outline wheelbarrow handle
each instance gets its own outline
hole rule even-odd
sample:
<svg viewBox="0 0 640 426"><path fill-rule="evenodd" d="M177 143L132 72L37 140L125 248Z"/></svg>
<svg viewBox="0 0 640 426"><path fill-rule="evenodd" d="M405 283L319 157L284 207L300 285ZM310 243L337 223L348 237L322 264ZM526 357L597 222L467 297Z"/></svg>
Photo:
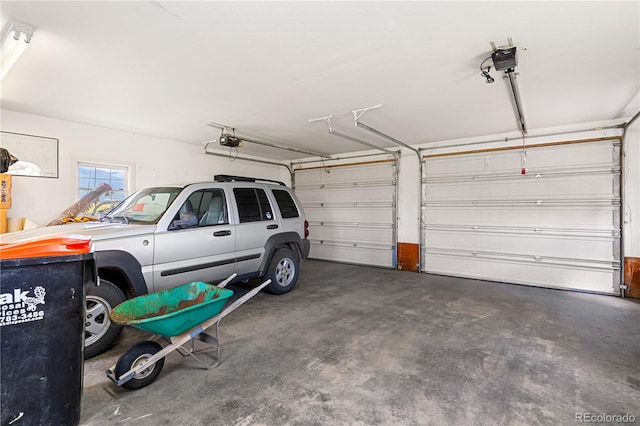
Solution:
<svg viewBox="0 0 640 426"><path fill-rule="evenodd" d="M244 295L225 308L221 313L206 321L199 326L181 335L169 338L173 344L175 338L177 342L187 341L191 338L195 337L200 333L225 317L258 293L258 292L271 283L271 279L268 279Z"/></svg>
<svg viewBox="0 0 640 426"><path fill-rule="evenodd" d="M223 288L233 280L237 275L237 273L233 273L233 274L223 281L216 286L219 288Z"/></svg>

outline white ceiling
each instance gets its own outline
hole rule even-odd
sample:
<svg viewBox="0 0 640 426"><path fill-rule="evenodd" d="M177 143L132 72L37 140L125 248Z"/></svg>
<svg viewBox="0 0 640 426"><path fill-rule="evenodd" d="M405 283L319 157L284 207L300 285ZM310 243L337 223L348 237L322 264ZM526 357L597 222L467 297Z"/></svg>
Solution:
<svg viewBox="0 0 640 426"><path fill-rule="evenodd" d="M486 84L478 66L490 53L490 40L503 47L510 36L518 50L518 82L528 129L534 129L620 118L636 112L630 101L640 89L640 2L426 2L177 2L161 1L93 2L1 1L1 22L3 31L12 17L36 26L32 45L1 83L2 108L17 111L130 131L200 145L219 136L220 131L205 124L211 121L234 127L238 135L332 154L362 150L363 146L328 135L326 124L307 120L331 114L335 130L385 147L391 143L353 126L352 110L378 104L384 107L366 113L361 121L409 144L515 132L518 128L506 83L494 70L495 84ZM239 152L284 160L306 155L248 144Z"/></svg>

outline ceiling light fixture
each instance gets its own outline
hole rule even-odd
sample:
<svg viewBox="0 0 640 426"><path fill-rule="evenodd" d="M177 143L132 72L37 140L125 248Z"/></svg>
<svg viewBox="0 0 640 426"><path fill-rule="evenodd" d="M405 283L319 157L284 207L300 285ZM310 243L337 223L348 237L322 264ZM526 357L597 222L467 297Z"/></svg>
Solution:
<svg viewBox="0 0 640 426"><path fill-rule="evenodd" d="M487 66L485 71L485 65L484 67L485 62L493 58L490 56L483 60L480 66L481 74L482 76L486 78L486 83L494 83L495 79L489 74L490 69L491 71L491 66Z"/></svg>
<svg viewBox="0 0 640 426"><path fill-rule="evenodd" d="M495 81L495 80L489 73L489 72L491 68L490 65L485 72L484 70L481 71L482 75L486 78L486 83L494 83Z"/></svg>
<svg viewBox="0 0 640 426"><path fill-rule="evenodd" d="M28 24L14 20L10 22L8 29L3 36L0 46L0 80L2 80L18 60L30 44L34 31L34 27Z"/></svg>

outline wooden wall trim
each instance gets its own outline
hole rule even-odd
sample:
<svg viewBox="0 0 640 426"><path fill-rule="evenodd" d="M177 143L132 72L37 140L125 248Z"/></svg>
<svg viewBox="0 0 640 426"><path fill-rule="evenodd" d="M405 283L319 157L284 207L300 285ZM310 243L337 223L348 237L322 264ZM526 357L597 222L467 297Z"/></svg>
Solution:
<svg viewBox="0 0 640 426"><path fill-rule="evenodd" d="M627 295L629 297L636 298L640 298L640 258L634 257L625 257L624 262L624 283L628 286Z"/></svg>
<svg viewBox="0 0 640 426"><path fill-rule="evenodd" d="M319 166L300 168L294 169L294 172L299 171L311 170L318 169L325 169L330 168L345 167L352 166L367 165L381 163L395 162L397 160L391 159L385 160L376 160L361 162L348 163L331 165Z"/></svg>
<svg viewBox="0 0 640 426"><path fill-rule="evenodd" d="M397 269L415 272L419 272L419 262L420 264L419 255L420 257L419 248L419 244L413 243L405 243L399 242L397 246Z"/></svg>
<svg viewBox="0 0 640 426"><path fill-rule="evenodd" d="M621 140L621 136L614 136L612 137L606 137L575 140L556 142L543 143L526 145L526 149L556 146L587 143L600 142L615 140ZM522 145L513 145L515 146L492 148L482 149L447 153L424 155L422 159L470 154L486 153L493 152L513 150L522 150ZM438 147L439 148L446 148L446 146Z"/></svg>

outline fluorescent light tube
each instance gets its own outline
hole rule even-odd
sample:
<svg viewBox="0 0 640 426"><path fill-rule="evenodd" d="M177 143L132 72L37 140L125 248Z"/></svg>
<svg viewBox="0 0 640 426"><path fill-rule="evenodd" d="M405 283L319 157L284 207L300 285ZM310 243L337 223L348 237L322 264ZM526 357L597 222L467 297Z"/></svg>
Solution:
<svg viewBox="0 0 640 426"><path fill-rule="evenodd" d="M12 21L8 30L5 34L0 45L0 81L5 77L21 56L30 44L33 33L33 26L17 21Z"/></svg>

